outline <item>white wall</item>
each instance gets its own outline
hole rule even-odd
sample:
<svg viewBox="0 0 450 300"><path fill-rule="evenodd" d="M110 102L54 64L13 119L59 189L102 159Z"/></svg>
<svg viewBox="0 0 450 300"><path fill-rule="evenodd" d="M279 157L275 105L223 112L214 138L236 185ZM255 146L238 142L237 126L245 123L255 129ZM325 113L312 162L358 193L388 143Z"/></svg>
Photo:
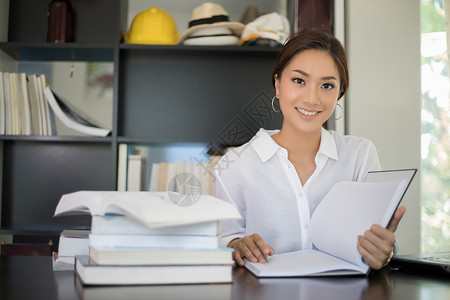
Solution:
<svg viewBox="0 0 450 300"><path fill-rule="evenodd" d="M402 168L420 168L420 116L421 102L420 79L420 1L402 0L346 0L346 46L349 58L350 76L350 87L346 99L346 125L348 134L366 137L375 142L383 169ZM407 193L403 203L407 208L407 212L401 223L396 235L400 245L400 253L412 253L420 251L420 172Z"/></svg>

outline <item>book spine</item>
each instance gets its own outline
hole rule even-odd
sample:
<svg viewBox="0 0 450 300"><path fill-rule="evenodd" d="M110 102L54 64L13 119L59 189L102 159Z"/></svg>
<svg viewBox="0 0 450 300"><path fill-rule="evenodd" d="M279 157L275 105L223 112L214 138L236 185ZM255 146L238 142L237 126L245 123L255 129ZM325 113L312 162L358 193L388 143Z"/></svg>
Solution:
<svg viewBox="0 0 450 300"><path fill-rule="evenodd" d="M221 221L203 222L180 226L173 226L157 228L150 228L145 225L126 216L92 216L91 232L92 234L117 235L125 235L129 234L136 235L142 234L165 235L189 235L212 236L216 236L220 233Z"/></svg>
<svg viewBox="0 0 450 300"><path fill-rule="evenodd" d="M115 247L125 247L148 248L174 248L197 249L217 249L219 246L219 236L171 235L105 235L89 234L89 245L92 246Z"/></svg>

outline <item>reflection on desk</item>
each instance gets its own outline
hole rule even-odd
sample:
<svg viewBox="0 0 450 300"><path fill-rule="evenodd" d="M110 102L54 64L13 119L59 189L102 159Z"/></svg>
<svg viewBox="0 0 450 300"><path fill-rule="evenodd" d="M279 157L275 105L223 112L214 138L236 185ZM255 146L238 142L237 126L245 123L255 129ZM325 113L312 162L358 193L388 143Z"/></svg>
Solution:
<svg viewBox="0 0 450 300"><path fill-rule="evenodd" d="M88 287L80 285L73 271L52 271L51 257L0 256L0 299L62 299L66 300L79 299L226 299L234 300L239 299L321 299L365 299L375 299L379 300L388 299L450 299L450 280L442 278L434 278L394 271L384 270L369 273L368 277L355 276L351 277L305 278L268 278L259 280L243 268L238 267L233 270L233 284L179 285Z"/></svg>

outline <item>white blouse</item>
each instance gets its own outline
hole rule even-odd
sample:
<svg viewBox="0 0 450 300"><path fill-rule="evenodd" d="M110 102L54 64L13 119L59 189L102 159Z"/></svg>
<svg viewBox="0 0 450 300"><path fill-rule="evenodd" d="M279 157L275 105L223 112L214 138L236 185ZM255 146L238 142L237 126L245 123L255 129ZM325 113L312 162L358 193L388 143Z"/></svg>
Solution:
<svg viewBox="0 0 450 300"><path fill-rule="evenodd" d="M236 220L224 220L222 230L224 247L233 239L257 233L274 249L274 253L281 253L305 249L312 249L312 243L309 234L309 228L310 217L319 203L334 184L340 181L362 181L369 171L381 169L375 146L367 139L351 136L343 136L333 131L322 130L320 147L315 159L316 167L314 172L303 186L292 163L288 159L287 150L279 146L271 137L278 130L268 131L261 128L258 133L247 143L226 153L219 162L215 170L215 178L216 196L235 205L244 219Z"/></svg>

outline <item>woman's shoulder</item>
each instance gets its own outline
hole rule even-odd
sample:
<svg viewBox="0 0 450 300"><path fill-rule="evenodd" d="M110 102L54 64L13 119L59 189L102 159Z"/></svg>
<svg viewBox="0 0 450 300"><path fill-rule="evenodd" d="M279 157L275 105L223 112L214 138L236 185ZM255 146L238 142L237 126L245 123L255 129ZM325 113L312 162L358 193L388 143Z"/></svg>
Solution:
<svg viewBox="0 0 450 300"><path fill-rule="evenodd" d="M375 147L372 141L367 138L358 136L350 135L343 135L334 131L329 131L329 132L333 137L338 148L343 148L343 147L347 148L347 147L355 149L356 148L375 148Z"/></svg>
<svg viewBox="0 0 450 300"><path fill-rule="evenodd" d="M247 168L256 164L260 161L261 148L265 144L264 140L267 139L266 135L269 136L268 131L260 130L251 140L244 144L240 146L234 147L228 147L225 152L225 153L219 161L218 163L220 168L230 170L236 169Z"/></svg>

